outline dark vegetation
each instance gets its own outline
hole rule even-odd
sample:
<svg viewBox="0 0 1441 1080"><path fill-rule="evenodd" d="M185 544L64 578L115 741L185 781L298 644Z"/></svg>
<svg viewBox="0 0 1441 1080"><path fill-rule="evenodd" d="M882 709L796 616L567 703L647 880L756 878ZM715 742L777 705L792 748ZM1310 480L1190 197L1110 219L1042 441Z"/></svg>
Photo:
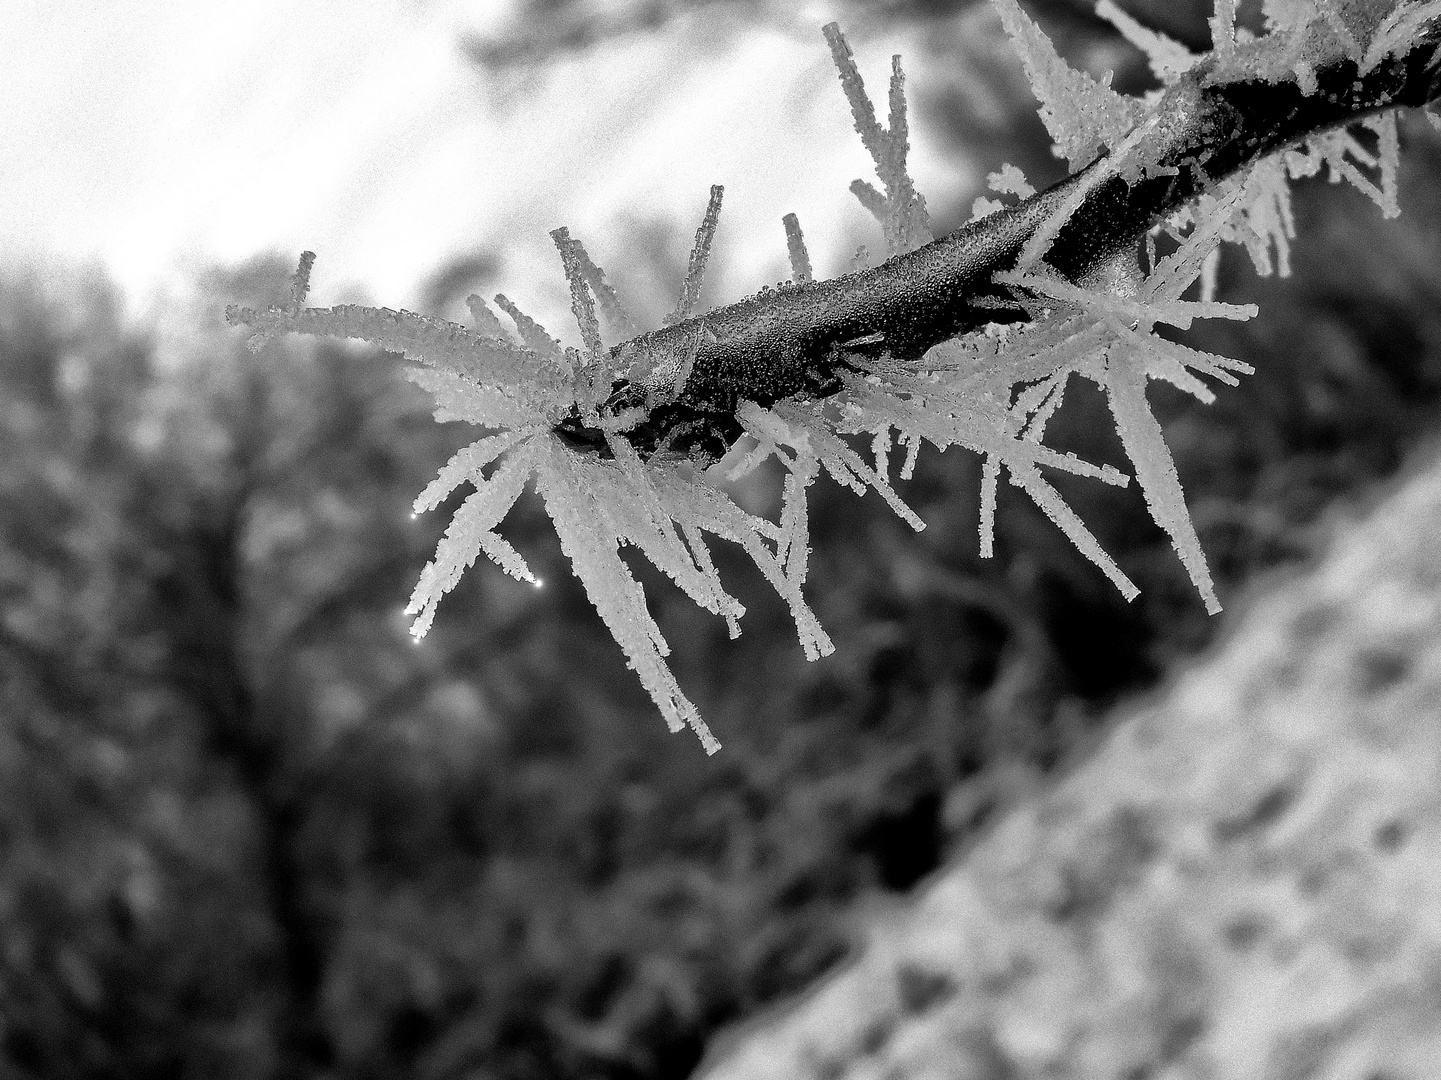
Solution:
<svg viewBox="0 0 1441 1080"><path fill-rule="evenodd" d="M284 287L290 254L213 284L212 336L178 362L119 319L105 285L48 290L14 271L0 298L0 1072L19 1077L310 1077L683 1078L715 1029L793 991L845 955L860 906L911 887L1005 804L1086 745L1110 702L1150 685L1215 632L1135 491L1055 481L1144 593L1129 606L1026 499L1001 495L996 560L975 557L979 467L973 456L925 454L905 493L931 527L917 537L877 501L817 486L811 596L839 649L818 664L804 663L780 601L732 565L748 613L742 639L650 579L679 676L726 743L712 760L690 738L667 736L566 567L540 508L523 500L508 531L547 583L539 592L483 567L466 576L422 646L410 642L400 610L452 507L411 522L409 502L467 433L432 423L423 395L397 378L395 360L351 349L274 344L256 358L220 327L219 302ZM1222 298L1261 304L1256 322L1203 329L1189 340L1258 368L1209 409L1164 388L1153 389L1223 601L1256 576L1307 553L1306 527L1330 503L1385 478L1435 426L1441 401L1441 140L1415 116L1403 124L1402 219L1388 223L1356 193L1316 182L1299 188L1295 276L1258 282L1239 253L1223 264ZM1056 446L1122 465L1105 408L1077 391L1052 426Z"/></svg>

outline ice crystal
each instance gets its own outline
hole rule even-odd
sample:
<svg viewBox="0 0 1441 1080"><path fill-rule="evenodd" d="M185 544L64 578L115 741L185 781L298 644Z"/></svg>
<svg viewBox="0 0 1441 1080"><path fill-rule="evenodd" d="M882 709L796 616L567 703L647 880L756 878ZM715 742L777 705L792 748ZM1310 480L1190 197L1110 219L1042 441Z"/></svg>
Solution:
<svg viewBox="0 0 1441 1080"><path fill-rule="evenodd" d="M836 23L830 23L823 30L854 118L855 127L874 162L884 193L860 178L851 183L850 190L883 227L889 257L910 251L933 240L925 200L915 188L907 170L909 133L901 58L893 55L888 100L888 129L881 128L850 48Z"/></svg>
<svg viewBox="0 0 1441 1080"><path fill-rule="evenodd" d="M1387 57L1413 39L1427 22L1441 16L1441 0L1431 0L1424 2L1417 0L1406 0L1390 11L1372 36L1359 66L1363 74L1373 69Z"/></svg>
<svg viewBox="0 0 1441 1080"><path fill-rule="evenodd" d="M681 294L675 309L664 321L669 324L681 321L689 317L699 302L700 291L711 246L717 226L723 194L723 186L713 184L702 223L697 232Z"/></svg>
<svg viewBox="0 0 1441 1080"><path fill-rule="evenodd" d="M1100 82L1065 63L1040 27L1023 12L1016 0L994 0L1004 27L1018 51L1034 93L1040 101L1040 116L1053 140L1055 154L1068 160L1073 172L1095 159L1105 148L1114 148L1134 127L1141 114L1141 102L1124 97L1110 88L1110 73Z"/></svg>
<svg viewBox="0 0 1441 1080"><path fill-rule="evenodd" d="M1399 142L1394 111L1363 118L1361 123L1377 137L1377 149L1374 153L1366 149L1349 129L1339 129L1307 140L1302 149L1287 156L1287 164L1293 176L1312 175L1324 163L1333 182L1344 179L1377 204L1387 218L1399 215L1397 199L1397 175L1399 167ZM1364 174L1362 168L1375 170L1377 174L1375 181Z"/></svg>
<svg viewBox="0 0 1441 1080"><path fill-rule="evenodd" d="M1002 194L1014 194L1024 199L1036 193L1035 189L1026 179L1023 172L1016 166L1008 163L1004 165L1000 171L988 174L987 183L990 189ZM999 200L981 196L974 201L972 208L971 221L977 220L1004 209L1006 204Z"/></svg>
<svg viewBox="0 0 1441 1080"><path fill-rule="evenodd" d="M1025 198L1035 194L1036 189L1029 182L1022 171L1017 166L1007 163L998 172L989 174L987 179L988 185L992 190Z"/></svg>
<svg viewBox="0 0 1441 1080"><path fill-rule="evenodd" d="M1149 67L1157 79L1168 86L1174 83L1200 58L1180 43L1156 31L1144 26L1110 0L1101 0L1096 7L1097 14L1111 23L1130 42L1146 54Z"/></svg>
<svg viewBox="0 0 1441 1080"><path fill-rule="evenodd" d="M1215 0L1213 15L1209 20L1213 51L1223 65L1231 59L1236 43L1235 26L1236 0Z"/></svg>
<svg viewBox="0 0 1441 1080"><path fill-rule="evenodd" d="M813 272L808 252L805 245L804 238L797 216L792 212L782 218L787 240L788 255L792 271L793 280L797 282L806 282L813 279Z"/></svg>
<svg viewBox="0 0 1441 1080"><path fill-rule="evenodd" d="M997 495L1002 476L1036 503L1129 600L1139 592L1042 472L1055 469L1124 488L1132 477L1045 446L1043 437L1073 378L1090 379L1104 392L1141 493L1155 521L1165 530L1208 611L1220 608L1171 455L1145 397L1150 380L1163 379L1208 403L1215 396L1206 379L1233 386L1246 364L1185 347L1155 333L1159 325L1186 328L1195 318L1248 318L1255 308L1215 302L1216 258L1223 242L1242 245L1260 273L1288 273L1294 225L1288 182L1323 171L1358 186L1390 216L1396 212L1397 138L1394 113L1367 119L1375 151L1345 128L1317 135L1220 183L1146 235L1144 262L1128 249L1074 282L1058 275L1045 259L1069 217L1099 184L1142 172L1155 96L1133 100L1068 65L1014 0L994 0L1034 88L1057 152L1079 167L1105 155L1031 233L1010 271L996 275L1030 319L952 339L911 360L880 354L848 355L839 393L822 400L800 396L763 406L743 399L733 416L749 441L725 460L732 480L774 458L784 473L777 521L744 511L714 475L660 445L644 459L627 437L652 411L680 400L702 345L716 335L697 314L723 190L713 186L668 325L685 324L667 337L642 334L584 245L563 227L553 231L583 348L567 348L503 294L493 301L514 326L514 336L480 296L468 298L472 327L380 307L305 308L314 254L303 254L284 307L228 310L230 322L251 328L253 347L281 331L363 339L417 361L409 376L434 395L438 420L465 420L485 432L451 459L414 502L417 514L437 507L459 488L470 487L415 587L408 608L417 637L431 628L440 601L481 553L518 579L536 581L523 557L497 530L528 485L540 495L578 579L672 730L690 725L709 753L719 745L665 663L669 649L620 550L632 546L738 635L743 608L720 581L708 544L715 537L739 545L789 607L804 651L812 660L834 649L802 594L810 561L807 491L823 474L858 492L874 491L916 530L925 526L892 485L894 450L905 448L899 476L909 478L922 444L964 447L982 457L979 552L994 555ZM1441 3L1408 0L1364 34L1320 0L1265 0L1268 49L1256 50L1235 26L1235 0L1216 0L1211 26L1217 59L1207 79L1232 69L1249 79L1292 79L1312 93L1319 48L1340 48L1368 71L1441 10ZM879 186L857 179L851 189L881 224L889 256L912 251L931 239L925 204L907 171L908 125L900 58L893 59L886 128L881 127L845 38L834 24L824 29L856 127L874 161ZM1146 54L1157 79L1174 84L1200 59L1103 0L1096 9ZM810 282L813 273L798 219L791 213L782 219L794 282ZM994 193L1026 199L1035 191L1018 169L1007 165L988 179ZM595 443L575 445L558 431L579 416ZM974 216L1008 210L1003 200L980 199ZM1158 234L1165 232L1173 251L1158 258ZM633 389L620 406L611 397L623 383ZM879 331L847 343L885 342ZM851 440L869 442L869 462Z"/></svg>

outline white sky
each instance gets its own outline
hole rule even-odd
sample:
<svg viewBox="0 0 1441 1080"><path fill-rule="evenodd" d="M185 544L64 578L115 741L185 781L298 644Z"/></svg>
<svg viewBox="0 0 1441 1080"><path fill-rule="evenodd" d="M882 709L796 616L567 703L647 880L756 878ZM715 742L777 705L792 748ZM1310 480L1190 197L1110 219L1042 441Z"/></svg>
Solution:
<svg viewBox="0 0 1441 1080"><path fill-rule="evenodd" d="M500 287L567 339L565 287L547 231L564 223L617 278L626 253L607 240L626 218L670 218L678 223L682 259L713 182L727 185L709 300L730 300L786 275L782 213L798 212L818 270L835 271L867 219L845 188L852 177L874 175L852 123L818 27L831 17L823 2L798 10L789 24L745 27L723 11L672 23L663 34L620 39L563 61L538 78L504 88L480 75L457 47L460 30L495 24L505 4L451 0L245 0L7 0L0 44L0 270L20 256L65 262L99 259L139 309L207 263L239 261L259 251L318 252L312 299L321 304L363 296L389 306L419 307L421 284L443 259L490 245L503 256ZM916 42L851 35L871 95L883 102L891 52L922 59ZM927 154L924 128L913 125L912 170L922 190L955 188L957 163ZM906 64L912 87L920 64Z"/></svg>

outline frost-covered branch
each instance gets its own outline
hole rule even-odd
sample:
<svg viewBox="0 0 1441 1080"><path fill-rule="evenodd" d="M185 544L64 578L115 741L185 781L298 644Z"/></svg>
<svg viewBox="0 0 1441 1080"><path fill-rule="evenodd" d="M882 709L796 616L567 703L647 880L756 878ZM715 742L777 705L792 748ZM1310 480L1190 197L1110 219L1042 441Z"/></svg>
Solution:
<svg viewBox="0 0 1441 1080"><path fill-rule="evenodd" d="M312 256L303 256L285 307L226 311L259 345L281 331L361 338L419 361L409 376L436 396L438 420L465 419L486 433L454 457L416 502L416 512L437 508L457 487L471 486L408 605L417 637L428 630L443 596L482 553L514 577L539 583L497 527L529 484L541 495L576 575L672 730L689 724L709 752L720 746L666 665L667 645L619 548L634 547L738 635L743 608L721 583L706 535L738 545L787 604L808 658L834 648L803 596L810 554L806 492L823 474L859 493L875 491L914 529L925 527L892 484L892 451L904 448L899 477L909 478L922 444L963 447L982 456L979 553L992 556L1000 479L1028 495L1128 600L1139 592L1047 478L1057 470L1124 487L1134 479L1209 613L1221 610L1173 461L1146 397L1149 380L1162 378L1207 403L1216 397L1206 379L1233 386L1248 365L1186 347L1154 332L1201 318L1248 319L1256 308L1216 302L1212 294L1221 243L1240 243L1261 273L1289 270L1290 180L1326 170L1370 195L1388 216L1398 212L1396 107L1425 105L1440 92L1441 0L1295 0L1267 6L1268 33L1254 40L1234 29L1234 0L1216 0L1212 52L1202 58L1140 26L1107 0L1097 10L1146 53L1166 89L1130 99L1066 64L1014 0L994 0L1040 101L1042 118L1075 175L1039 194L1013 165L990 176L992 190L1017 202L978 199L972 223L933 243L924 201L907 172L909 132L900 59L893 62L883 128L839 27L824 30L859 132L875 163L879 187L859 179L850 188L882 226L890 259L830 281L815 281L798 218L788 214L783 226L794 282L715 310L696 314L722 197L713 187L674 311L660 328L641 335L579 238L553 230L583 348L566 348L504 295L494 297L518 341L479 297L469 298L473 328L386 308L305 308ZM1042 440L1074 377L1094 382L1105 395L1134 475L1050 449ZM773 458L783 473L777 521L746 512L725 493L718 462L733 480ZM1371 130L1374 149L1349 128L1354 121ZM625 339L607 348L602 330Z"/></svg>
<svg viewBox="0 0 1441 1080"><path fill-rule="evenodd" d="M1270 37L1243 44L1236 41L1176 73L1175 43L1161 42L1177 78L1142 121L1140 101L1123 98L1078 72L1067 72L1091 85L1069 85L1037 63L1028 63L1048 120L1068 103L1072 116L1105 152L1065 181L871 269L765 292L645 336L646 346L662 351L703 323L708 336L696 353L688 381L671 403L653 412L626 436L644 456L671 435L670 446L718 458L742 431L734 411L744 399L766 405L797 394L821 398L844 386L842 374L869 358L915 359L940 342L988 324L1028 319L1012 288L996 281L1031 244L1050 267L1073 282L1097 272L1119 253L1134 251L1153 226L1268 154L1396 107L1425 105L1441 94L1441 10L1417 4L1409 17L1373 28L1368 52L1334 15L1303 27L1281 51ZM1020 39L1028 31L1013 0L1000 1L1010 31ZM882 136L873 114L857 112L857 125L870 148ZM1337 171L1357 172L1342 144L1327 159ZM634 406L636 392L620 383L610 407ZM852 67L841 71L849 96L857 78ZM833 51L850 59L836 43L836 31L827 28ZM1043 35L1030 46L1048 49Z"/></svg>

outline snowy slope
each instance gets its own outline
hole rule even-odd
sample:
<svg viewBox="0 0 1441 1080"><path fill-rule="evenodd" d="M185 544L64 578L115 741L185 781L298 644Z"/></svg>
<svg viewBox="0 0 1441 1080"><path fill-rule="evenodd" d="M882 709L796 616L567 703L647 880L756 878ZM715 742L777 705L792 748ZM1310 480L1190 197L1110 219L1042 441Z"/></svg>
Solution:
<svg viewBox="0 0 1441 1080"><path fill-rule="evenodd" d="M1263 592L1234 620L1224 643L1175 680L1169 692L1121 712L1108 744L1056 787L1001 822L963 861L940 872L914 906L877 925L864 956L791 1008L717 1041L702 1080L990 1078L1431 1077L1441 1056L1441 1013L1436 992L1441 953L1441 572L1434 537L1441 518L1441 468L1432 446L1428 464L1359 524L1341 519L1330 553L1312 570Z"/></svg>

